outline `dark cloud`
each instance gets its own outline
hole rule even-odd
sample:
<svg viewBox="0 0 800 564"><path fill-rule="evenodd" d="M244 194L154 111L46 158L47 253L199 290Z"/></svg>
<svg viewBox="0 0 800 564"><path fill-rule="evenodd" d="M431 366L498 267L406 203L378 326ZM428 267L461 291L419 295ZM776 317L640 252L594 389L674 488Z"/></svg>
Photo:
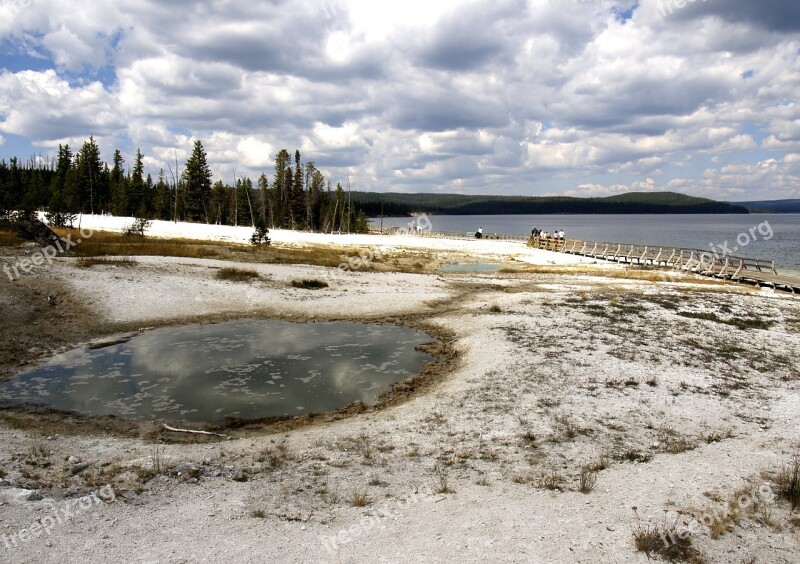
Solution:
<svg viewBox="0 0 800 564"><path fill-rule="evenodd" d="M740 24L750 27L759 27L774 32L788 33L800 31L800 4L793 0L695 0L658 0L658 10L668 18L677 21L683 21L712 16L731 23Z"/></svg>

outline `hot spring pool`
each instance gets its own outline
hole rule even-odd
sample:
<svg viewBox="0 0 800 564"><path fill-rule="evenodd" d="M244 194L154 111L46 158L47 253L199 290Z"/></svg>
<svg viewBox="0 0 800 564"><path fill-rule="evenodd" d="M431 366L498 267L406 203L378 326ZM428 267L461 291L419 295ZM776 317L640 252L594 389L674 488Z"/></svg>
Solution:
<svg viewBox="0 0 800 564"><path fill-rule="evenodd" d="M135 420L175 420L199 423L221 423L227 416L245 419L291 416L332 411L358 401L371 405L394 383L413 376L433 357L414 348L434 340L424 332L400 326L342 322L302 323L268 320L196 325L150 330L125 342L96 350L82 348L58 355L36 370L21 374L0 385L0 404L33 404L94 416L112 415Z"/></svg>

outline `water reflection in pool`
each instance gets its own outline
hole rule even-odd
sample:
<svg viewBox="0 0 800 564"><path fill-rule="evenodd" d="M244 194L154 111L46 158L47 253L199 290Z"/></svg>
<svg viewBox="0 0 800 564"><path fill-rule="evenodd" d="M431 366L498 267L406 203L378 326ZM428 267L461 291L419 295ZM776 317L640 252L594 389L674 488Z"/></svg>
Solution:
<svg viewBox="0 0 800 564"><path fill-rule="evenodd" d="M98 350L80 349L56 356L39 369L0 383L0 403L30 403L91 415L114 415L134 419L164 419L194 422L220 422L227 416L250 419L331 411L357 401L371 404L394 383L411 376L433 357L415 349L416 345L433 341L426 333L399 326L337 322L304 324L279 321L241 321L210 325L198 325L154 330L135 337L128 342Z"/></svg>

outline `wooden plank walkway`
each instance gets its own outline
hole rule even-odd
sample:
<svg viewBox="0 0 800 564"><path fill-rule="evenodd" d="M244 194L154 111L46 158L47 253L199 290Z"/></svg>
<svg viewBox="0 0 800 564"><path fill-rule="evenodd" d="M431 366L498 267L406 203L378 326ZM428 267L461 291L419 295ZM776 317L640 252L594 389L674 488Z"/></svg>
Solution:
<svg viewBox="0 0 800 564"><path fill-rule="evenodd" d="M535 238L531 237L528 241L528 246L551 251L571 254L629 264L635 264L687 271L720 279L761 286L766 286L794 293L800 293L800 278L782 275L777 272L774 261L732 256L720 256L708 251L668 247L617 243L584 241L573 239Z"/></svg>

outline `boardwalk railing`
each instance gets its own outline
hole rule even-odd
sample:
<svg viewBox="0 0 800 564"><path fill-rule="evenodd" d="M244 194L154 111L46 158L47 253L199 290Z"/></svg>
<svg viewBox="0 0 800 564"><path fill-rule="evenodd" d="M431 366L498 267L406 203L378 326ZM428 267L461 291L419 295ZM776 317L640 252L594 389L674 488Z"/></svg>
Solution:
<svg viewBox="0 0 800 564"><path fill-rule="evenodd" d="M374 234L393 235L404 232L409 236L417 237L465 240L476 239L475 232L446 232L423 230L417 232L403 228L394 227L392 228L384 228L382 232L375 230L370 231ZM484 232L480 240L506 240L527 241L527 236L523 235L494 233L488 233Z"/></svg>
<svg viewBox="0 0 800 564"><path fill-rule="evenodd" d="M771 287L796 293L800 291L800 278L778 274L774 261L732 256L721 256L704 250L605 242L592 242L573 239L563 239L532 237L528 241L528 246L556 252L560 252L629 264L648 265L687 271L720 279Z"/></svg>

